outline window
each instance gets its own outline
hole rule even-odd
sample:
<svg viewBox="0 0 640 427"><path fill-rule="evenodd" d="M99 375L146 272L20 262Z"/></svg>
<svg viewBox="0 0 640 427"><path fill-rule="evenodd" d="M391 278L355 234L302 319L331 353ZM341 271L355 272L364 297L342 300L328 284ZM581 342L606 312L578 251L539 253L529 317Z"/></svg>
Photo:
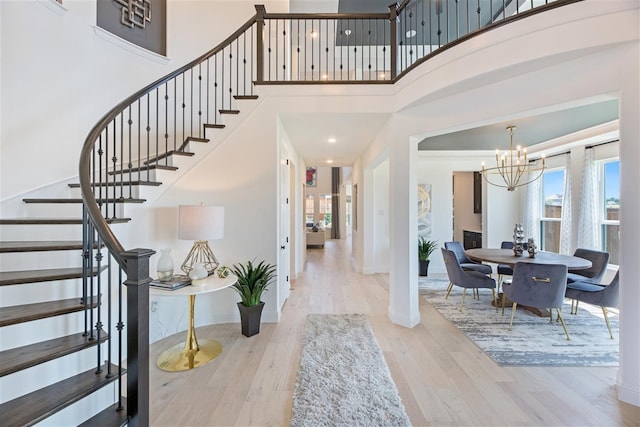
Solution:
<svg viewBox="0 0 640 427"><path fill-rule="evenodd" d="M331 194L320 194L319 206L320 222L325 228L331 228L332 200Z"/></svg>
<svg viewBox="0 0 640 427"><path fill-rule="evenodd" d="M560 230L562 214L562 205L564 190L564 169L556 169L544 172L542 179L542 200L540 226L540 237L541 239L540 250L554 252L559 252L560 240Z"/></svg>
<svg viewBox="0 0 640 427"><path fill-rule="evenodd" d="M314 216L315 212L314 201L314 195L310 195L305 198L305 223L306 227L312 227L314 223Z"/></svg>
<svg viewBox="0 0 640 427"><path fill-rule="evenodd" d="M619 232L620 184L620 169L619 160L615 160L602 162L601 173L601 192L602 196L600 200L601 206L601 233L602 250L610 254L609 264L619 265Z"/></svg>

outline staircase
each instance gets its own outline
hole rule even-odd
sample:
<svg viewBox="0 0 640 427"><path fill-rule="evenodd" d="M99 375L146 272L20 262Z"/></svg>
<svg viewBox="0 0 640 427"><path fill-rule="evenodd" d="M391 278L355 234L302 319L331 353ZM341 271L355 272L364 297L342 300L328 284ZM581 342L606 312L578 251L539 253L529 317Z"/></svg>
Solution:
<svg viewBox="0 0 640 427"><path fill-rule="evenodd" d="M78 353L81 359L96 359L96 352L106 358L108 341L115 339L110 334L117 334L117 321L111 327L112 333L95 327L98 310L105 305L106 293L97 291L98 276L103 290L110 285L117 289L120 285L113 275L114 268L103 263L91 266L86 277L80 262L83 256L82 226L82 198L71 196L81 187L78 182L67 184L69 197L35 197L22 199L23 203L36 209L35 216L0 219L1 235L69 235L69 240L16 240L0 241L0 257L30 255L34 262L32 269L0 271L0 287L14 287L23 297L23 303L0 308L0 327L4 328L31 322L37 329L36 322L46 319L69 317L68 323L74 325L57 332L55 336L14 347L6 346L4 337L0 353L0 378L31 370L36 378L48 374L36 371L40 365ZM44 384L39 388L0 404L3 427L33 425L74 404L83 405L83 400L103 388L111 387L110 394L120 395L117 390L124 390L123 377L126 373L125 363L100 360L90 368L75 372L70 366L77 364L61 362L69 376L51 384ZM209 138L188 136L178 149L159 154L144 161L140 167L108 171L107 176L119 176L116 180L102 183L93 189L98 205L110 205L109 216L104 220L111 226L128 223L132 220L124 215L125 206L132 203L141 204L147 200L139 195L163 184L155 179L155 170L178 171L178 167L172 165L174 157L193 157L195 153L188 151L191 143L209 143ZM115 426L127 424L126 397L120 399L85 421L81 425ZM38 290L29 290L36 284L44 284L52 288L62 287L73 296L40 300ZM55 255L63 252L72 253L77 262L64 266ZM104 245L94 240L93 262L104 257ZM203 132L226 128L224 124L203 124ZM57 266L53 268L40 268L37 263L48 258ZM236 100L259 99L253 96L237 96ZM240 114L240 109L219 112L223 114ZM90 278L93 289L87 289L83 282ZM92 317L94 321L85 323L80 317ZM51 211L62 212L61 216L50 217ZM143 180L141 175L146 175L153 180ZM8 266L13 263L3 261L2 266ZM68 213L78 212L77 217Z"/></svg>

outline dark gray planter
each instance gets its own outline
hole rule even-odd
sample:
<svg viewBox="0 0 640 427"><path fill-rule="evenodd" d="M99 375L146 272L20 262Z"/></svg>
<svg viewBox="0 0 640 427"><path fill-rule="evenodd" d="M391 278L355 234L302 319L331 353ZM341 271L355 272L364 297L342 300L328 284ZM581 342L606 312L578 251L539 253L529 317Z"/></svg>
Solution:
<svg viewBox="0 0 640 427"><path fill-rule="evenodd" d="M249 307L245 306L241 301L237 303L240 313L242 334L248 337L250 337L259 333L261 320L261 314L265 303L261 302L257 305Z"/></svg>
<svg viewBox="0 0 640 427"><path fill-rule="evenodd" d="M419 275L422 276L427 276L428 274L428 268L430 260L419 260Z"/></svg>

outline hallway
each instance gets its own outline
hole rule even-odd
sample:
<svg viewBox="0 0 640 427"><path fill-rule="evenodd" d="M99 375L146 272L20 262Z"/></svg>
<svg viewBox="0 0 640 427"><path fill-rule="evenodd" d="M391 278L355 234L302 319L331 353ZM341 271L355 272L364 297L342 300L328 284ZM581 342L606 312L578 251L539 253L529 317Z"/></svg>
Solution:
<svg viewBox="0 0 640 427"><path fill-rule="evenodd" d="M639 408L618 402L614 385L617 368L557 368L499 367L421 297L420 302L421 324L411 329L392 324L387 317L388 295L386 274L364 275L354 272L351 259L351 247L342 240L328 240L325 249L308 249L305 272L294 282L290 297L284 306L280 323L262 325L260 334L250 338L240 335L240 324L222 324L197 328L198 337L216 338L224 345L223 353L208 365L187 372L175 373L161 371L155 365L155 359L162 350L181 341L185 334L179 333L151 345L150 387L151 391L150 418L153 426L241 426L288 425L306 315L310 313L363 313L368 316L412 424L416 426L475 426L524 425L637 426L640 415Z"/></svg>

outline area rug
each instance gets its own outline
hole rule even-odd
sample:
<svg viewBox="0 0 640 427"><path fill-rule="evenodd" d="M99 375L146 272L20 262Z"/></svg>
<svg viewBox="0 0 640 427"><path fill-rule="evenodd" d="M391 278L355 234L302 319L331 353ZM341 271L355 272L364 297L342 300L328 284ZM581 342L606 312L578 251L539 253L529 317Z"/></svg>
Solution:
<svg viewBox="0 0 640 427"><path fill-rule="evenodd" d="M291 426L409 426L410 422L401 401L387 365L367 319L364 314L331 315L309 314L306 321L301 362L294 391Z"/></svg>
<svg viewBox="0 0 640 427"><path fill-rule="evenodd" d="M570 300L566 299L562 312L571 340L566 340L561 323L554 320L550 325L548 317L542 318L526 310L518 309L514 317L513 329L509 332L509 321L512 307L505 307L505 315L501 316L501 308L496 314L490 290L480 289L480 300L472 299L469 289L465 298L464 308L461 314L458 309L461 301L462 288L454 287L448 299L445 299L448 279L419 278L419 292L441 314L450 321L499 365L578 366L619 366L618 316L616 311L610 309L609 316L615 340L611 340L600 308L580 303L578 314L574 315L570 314Z"/></svg>

